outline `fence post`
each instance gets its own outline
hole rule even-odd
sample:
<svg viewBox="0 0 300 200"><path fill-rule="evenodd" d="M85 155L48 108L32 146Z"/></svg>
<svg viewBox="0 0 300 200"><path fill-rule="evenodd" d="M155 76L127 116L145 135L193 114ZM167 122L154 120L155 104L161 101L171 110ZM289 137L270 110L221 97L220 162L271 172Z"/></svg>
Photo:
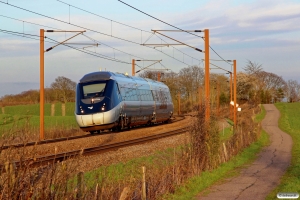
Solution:
<svg viewBox="0 0 300 200"><path fill-rule="evenodd" d="M5 108L6 107L2 106L2 114L5 114Z"/></svg>
<svg viewBox="0 0 300 200"><path fill-rule="evenodd" d="M146 178L145 180L146 167L144 166L142 166L142 200L146 200Z"/></svg>
<svg viewBox="0 0 300 200"><path fill-rule="evenodd" d="M54 116L55 114L55 104L53 102L51 105L51 116Z"/></svg>
<svg viewBox="0 0 300 200"><path fill-rule="evenodd" d="M7 179L8 177L8 186L9 190L11 190L15 183L16 173L15 175L16 171L16 166L14 162L10 163L9 162L5 162L5 168L7 175L8 173Z"/></svg>
<svg viewBox="0 0 300 200"><path fill-rule="evenodd" d="M65 103L62 103L62 116L65 116L66 112L65 114L66 107Z"/></svg>
<svg viewBox="0 0 300 200"><path fill-rule="evenodd" d="M77 189L78 187L77 195L77 199L81 199L83 196L83 192L84 188L83 185L84 187L83 181L84 183L84 174L83 172L79 172L77 176Z"/></svg>
<svg viewBox="0 0 300 200"><path fill-rule="evenodd" d="M120 196L119 200L124 200L128 199L129 191L130 191L129 187L125 187L122 192Z"/></svg>
<svg viewBox="0 0 300 200"><path fill-rule="evenodd" d="M223 145L225 157L225 161L227 161L227 156L228 158L226 147L224 142Z"/></svg>

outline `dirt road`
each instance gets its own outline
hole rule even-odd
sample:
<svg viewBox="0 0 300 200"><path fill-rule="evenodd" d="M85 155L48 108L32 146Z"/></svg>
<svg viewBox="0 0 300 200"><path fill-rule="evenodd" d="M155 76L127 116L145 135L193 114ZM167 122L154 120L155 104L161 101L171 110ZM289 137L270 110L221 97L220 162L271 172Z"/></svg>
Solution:
<svg viewBox="0 0 300 200"><path fill-rule="evenodd" d="M254 199L258 200L263 199L279 184L280 178L284 173L289 165L291 160L291 154L292 140L290 136L278 128L278 121L280 114L276 107L272 104L266 104L264 106L267 112L266 116L262 122L262 127L270 136L270 145L262 150L255 161L247 167L241 171L239 176L231 178L225 181L225 183L211 187L209 195L203 196L197 196L198 200L212 200L219 199L230 200L237 199L250 200Z"/></svg>

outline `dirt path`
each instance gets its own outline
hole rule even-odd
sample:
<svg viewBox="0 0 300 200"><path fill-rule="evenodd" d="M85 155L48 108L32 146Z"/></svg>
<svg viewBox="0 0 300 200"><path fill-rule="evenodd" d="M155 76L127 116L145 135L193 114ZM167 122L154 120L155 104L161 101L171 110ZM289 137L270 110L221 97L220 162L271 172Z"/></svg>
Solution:
<svg viewBox="0 0 300 200"><path fill-rule="evenodd" d="M238 199L248 200L257 199L263 199L279 184L280 178L283 175L290 163L291 157L292 140L290 136L278 128L278 121L280 114L276 107L272 104L266 104L264 106L267 112L266 116L262 122L262 127L270 136L271 145L261 151L256 161L241 171L239 176L228 179L222 184L214 186L210 189L211 192L206 196L199 196L196 198L200 200L231 199L229 200Z"/></svg>

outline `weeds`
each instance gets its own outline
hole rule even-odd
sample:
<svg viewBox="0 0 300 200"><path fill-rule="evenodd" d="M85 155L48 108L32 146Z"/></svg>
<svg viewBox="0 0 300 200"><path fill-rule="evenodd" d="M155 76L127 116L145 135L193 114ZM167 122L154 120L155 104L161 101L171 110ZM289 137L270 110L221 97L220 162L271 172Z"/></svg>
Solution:
<svg viewBox="0 0 300 200"><path fill-rule="evenodd" d="M204 110L200 112L191 124L190 132L190 140L182 147L164 154L162 153L158 154L148 162L142 162L124 170L117 170L108 166L103 166L97 173L91 174L89 178L82 173L76 170L81 160L80 156L61 163L53 163L41 168L33 168L31 163L22 163L20 166L14 167L14 162L9 155L13 150L1 152L0 159L7 163L2 169L0 177L0 199L90 199L119 199L121 195L126 199L141 199L142 195L142 166L146 166L145 182L146 180L146 191L147 199L158 199L167 198L167 194L171 194L182 184L192 177L217 168L220 164L229 160L244 148L248 146L260 136L260 127L252 119L254 109L245 106L243 109L243 116L239 116L237 125L234 130L234 134L225 141L220 141L220 132L216 117L212 116L209 123L205 122ZM21 152L19 160L22 161L29 155L25 152ZM34 147L30 154L34 156Z"/></svg>

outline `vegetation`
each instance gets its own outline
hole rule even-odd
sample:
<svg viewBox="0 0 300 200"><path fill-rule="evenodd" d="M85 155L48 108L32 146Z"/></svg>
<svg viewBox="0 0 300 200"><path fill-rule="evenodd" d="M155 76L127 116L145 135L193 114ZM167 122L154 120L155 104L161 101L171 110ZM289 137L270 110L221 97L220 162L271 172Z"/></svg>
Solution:
<svg viewBox="0 0 300 200"><path fill-rule="evenodd" d="M299 121L300 117L300 103L293 103L289 104L285 103L277 103L276 106L279 110L281 114L279 121L279 125L280 129L287 133L291 135L293 141L291 165L288 169L284 176L282 177L280 185L271 193L268 195L267 199L273 199L278 192L296 192L300 193L300 150L300 125Z"/></svg>
<svg viewBox="0 0 300 200"><path fill-rule="evenodd" d="M76 83L71 80L68 78L59 75L51 85L50 88L45 88L45 102L50 103L61 102L65 103L70 102L74 102L75 98L75 91ZM39 103L40 97L39 90L30 90L14 95L6 95L0 98L0 107L8 106L13 105L36 104Z"/></svg>
<svg viewBox="0 0 300 200"><path fill-rule="evenodd" d="M0 114L0 136L8 135L16 137L23 134L22 129L26 129L30 132L29 137L33 140L37 139L39 134L40 119L39 114L39 104L31 104L27 105L5 106L1 112L5 114ZM66 137L72 135L72 131L74 132L73 134L83 133L79 129L74 116L74 106L75 106L73 102L69 102L64 105L65 109L62 109L62 103L50 104L45 104L45 118L44 116L45 124L45 134L46 138L62 137ZM64 136L63 132L67 133ZM55 133L61 133L58 135Z"/></svg>
<svg viewBox="0 0 300 200"><path fill-rule="evenodd" d="M259 137L260 133L252 119L253 110L250 106L251 109L245 109L245 117L240 119L243 126L243 131L236 130L234 134L225 141L221 140L219 128L215 117L213 115L208 126L205 124L204 112L200 112L195 121L191 122L192 126L190 130L190 142L180 147L156 153L155 155L145 158L138 158L128 162L104 167L92 172L82 173L77 171L78 165L82 162L79 154L77 159L57 164L53 163L44 168L38 170L31 168L31 163L25 163L19 167L17 171L12 173L14 167L10 156L13 149L4 150L0 155L0 159L5 163L9 163L5 169L6 173L1 173L0 178L0 184L6 187L0 187L0 192L4 198L19 199L85 199L119 199L122 192L125 188L129 199L141 198L142 178L141 167L146 166L146 182L147 198L152 199L167 198L166 194L172 194L181 185L191 178L202 174L206 174L210 171L217 169L223 163L232 159L238 152L247 147Z"/></svg>
<svg viewBox="0 0 300 200"><path fill-rule="evenodd" d="M168 199L193 199L197 195L202 192L205 194L209 193L208 188L217 182L221 182L228 178L238 174L237 172L244 166L254 161L261 149L269 143L269 139L268 134L264 131L262 131L261 135L258 140L242 151L238 155L234 157L228 162L222 164L217 168L215 170L202 172L200 175L189 179L187 183L177 188L175 193L172 195L168 195Z"/></svg>

